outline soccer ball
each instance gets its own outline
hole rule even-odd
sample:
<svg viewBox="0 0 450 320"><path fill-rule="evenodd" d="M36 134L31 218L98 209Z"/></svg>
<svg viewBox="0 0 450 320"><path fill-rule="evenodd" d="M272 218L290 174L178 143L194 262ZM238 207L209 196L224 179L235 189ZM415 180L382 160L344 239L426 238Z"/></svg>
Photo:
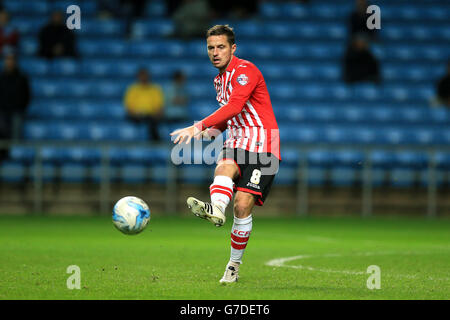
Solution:
<svg viewBox="0 0 450 320"><path fill-rule="evenodd" d="M118 230L125 234L132 235L137 234L143 231L147 225L150 219L150 210L148 206L142 199L132 196L128 196L119 200L115 205L113 209L113 213L112 217L113 223Z"/></svg>

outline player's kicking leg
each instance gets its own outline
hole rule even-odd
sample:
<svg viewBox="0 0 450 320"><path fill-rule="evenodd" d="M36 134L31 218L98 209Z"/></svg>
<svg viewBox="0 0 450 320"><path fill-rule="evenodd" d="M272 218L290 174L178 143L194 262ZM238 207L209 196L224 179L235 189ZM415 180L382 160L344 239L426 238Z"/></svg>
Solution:
<svg viewBox="0 0 450 320"><path fill-rule="evenodd" d="M205 219L211 222L218 227L222 226L226 222L226 218L223 211L219 207L214 204L207 203L193 197L189 197L187 200L188 207L192 212L195 216Z"/></svg>
<svg viewBox="0 0 450 320"><path fill-rule="evenodd" d="M231 231L231 248L230 259L226 266L224 274L219 283L225 284L237 282L239 278L239 267L242 262L242 258L250 236L252 228L252 217L251 212L255 203L255 199L252 194L245 192L237 191L235 196L234 207L234 222Z"/></svg>
<svg viewBox="0 0 450 320"><path fill-rule="evenodd" d="M211 202L209 203L200 200L190 196L187 200L187 205L194 215L207 220L218 226L224 225L226 220L225 211L233 196L233 179L230 177L234 177L238 175L239 170L235 163L225 161L220 161L215 171L215 177L213 182L210 186L210 190Z"/></svg>

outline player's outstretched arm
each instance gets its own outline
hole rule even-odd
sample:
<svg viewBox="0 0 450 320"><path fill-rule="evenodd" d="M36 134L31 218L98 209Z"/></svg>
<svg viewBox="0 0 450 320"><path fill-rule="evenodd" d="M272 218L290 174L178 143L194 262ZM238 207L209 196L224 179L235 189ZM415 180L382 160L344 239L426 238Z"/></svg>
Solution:
<svg viewBox="0 0 450 320"><path fill-rule="evenodd" d="M178 129L169 134L172 136L176 136L174 141L172 141L176 144L179 144L184 142L189 145L191 138L195 138L199 139L201 135L201 131L197 128L194 126L189 126L189 127Z"/></svg>

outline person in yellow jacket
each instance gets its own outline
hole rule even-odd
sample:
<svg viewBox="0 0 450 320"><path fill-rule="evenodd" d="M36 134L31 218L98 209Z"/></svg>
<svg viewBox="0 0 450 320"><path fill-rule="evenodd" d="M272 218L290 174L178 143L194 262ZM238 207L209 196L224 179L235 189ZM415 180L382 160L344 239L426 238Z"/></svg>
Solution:
<svg viewBox="0 0 450 320"><path fill-rule="evenodd" d="M126 91L124 99L124 103L127 113L129 119L136 123L146 123L149 127L149 137L156 141L160 140L158 132L158 124L163 114L164 100L164 96L162 88L158 85L151 82L151 74L144 68L140 68L137 74L137 82L129 86Z"/></svg>

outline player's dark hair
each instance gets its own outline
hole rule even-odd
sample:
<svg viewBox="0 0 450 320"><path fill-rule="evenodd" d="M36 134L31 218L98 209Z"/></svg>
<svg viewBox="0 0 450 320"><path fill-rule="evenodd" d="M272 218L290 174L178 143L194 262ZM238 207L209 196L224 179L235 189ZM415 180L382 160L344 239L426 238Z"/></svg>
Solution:
<svg viewBox="0 0 450 320"><path fill-rule="evenodd" d="M206 34L206 38L210 37L211 36L215 36L226 35L227 39L230 44L231 45L235 44L235 34L232 27L231 28L228 24L226 25L216 25L212 27L208 30Z"/></svg>

